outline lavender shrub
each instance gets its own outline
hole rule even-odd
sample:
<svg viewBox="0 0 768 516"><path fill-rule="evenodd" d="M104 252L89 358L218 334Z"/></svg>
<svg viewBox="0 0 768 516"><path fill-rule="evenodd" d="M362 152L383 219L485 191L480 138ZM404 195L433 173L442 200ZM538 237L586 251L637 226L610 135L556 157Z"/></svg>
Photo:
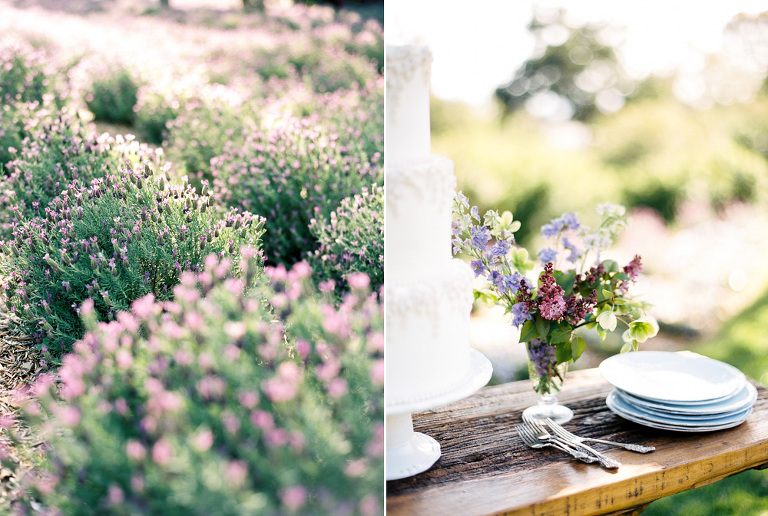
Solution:
<svg viewBox="0 0 768 516"><path fill-rule="evenodd" d="M137 95L139 88L139 80L134 76L137 75L124 65L114 65L97 71L92 76L90 86L85 96L85 102L88 108L93 114L96 120L131 125L134 120L134 108L137 102Z"/></svg>
<svg viewBox="0 0 768 516"><path fill-rule="evenodd" d="M147 165L118 171L90 181L76 179L65 185L61 194L51 201L40 216L13 226L12 238L2 246L5 258L1 263L8 308L25 322L24 330L56 359L84 334L78 311L85 299L92 299L99 320L111 320L135 300L149 293L162 300L170 298L182 272L188 270L199 271L204 257L211 252L237 259L242 245L259 250L263 220L247 212L230 211L223 218L213 213L211 196L197 194L188 184L172 184L166 175L156 174Z"/></svg>
<svg viewBox="0 0 768 516"><path fill-rule="evenodd" d="M353 289L337 309L330 298L317 296L306 281L311 272L305 262L291 269L267 269L270 285L255 298L248 295L246 282L231 277L231 259L206 258L205 274L184 273L173 302L158 302L150 294L133 302L132 313L119 313L116 321L98 324L90 301L81 310L89 331L66 358L60 371L61 390L54 388L52 376L41 379L30 391L37 398L26 405L27 419L45 440L46 475L27 481L27 489L53 514L175 514L208 515L298 514L373 515L383 513L383 312L375 294L367 294L368 279L362 274L350 279ZM257 266L252 261L239 267L248 271Z"/></svg>
<svg viewBox="0 0 768 516"><path fill-rule="evenodd" d="M131 137L111 137L105 134L99 137L89 133L78 116L65 108L54 113L43 110L34 111L34 116L26 120L24 129L28 134L15 154L16 158L6 164L7 175L0 179L0 233L4 239L10 238L13 227L34 216L44 216L46 206L72 181L76 179L86 184L92 179L103 177L109 173L116 173L121 166L138 164L146 159L159 164L160 158L153 149L138 143Z"/></svg>
<svg viewBox="0 0 768 516"><path fill-rule="evenodd" d="M351 273L365 273L370 279L373 289L378 290L384 283L384 187L376 186L370 190L364 187L361 194L343 200L338 208L331 213L329 222L312 219L309 230L320 244L319 249L310 255L310 261L317 281L333 280L340 293L348 289L347 279Z"/></svg>

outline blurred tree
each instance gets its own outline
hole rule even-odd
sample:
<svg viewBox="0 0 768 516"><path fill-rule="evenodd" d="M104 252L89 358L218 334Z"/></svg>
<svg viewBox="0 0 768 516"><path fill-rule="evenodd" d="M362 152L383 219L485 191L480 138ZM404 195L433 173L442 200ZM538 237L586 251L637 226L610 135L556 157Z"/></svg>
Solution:
<svg viewBox="0 0 768 516"><path fill-rule="evenodd" d="M265 8L264 4L264 0L243 0L243 10L247 12L264 12Z"/></svg>
<svg viewBox="0 0 768 516"><path fill-rule="evenodd" d="M742 66L765 75L768 73L768 11L755 15L741 13L733 17L723 31L725 54L734 59ZM768 74L763 82L762 92L768 93Z"/></svg>
<svg viewBox="0 0 768 516"><path fill-rule="evenodd" d="M548 112L555 112L561 118L570 118L581 121L587 121L599 112L608 113L618 111L636 90L637 84L625 74L617 59L607 27L596 25L569 26L567 14L561 9L557 11L540 11L535 13L528 27L535 39L536 47L534 54L517 71L512 80L496 89L495 96L503 105L506 115L523 106L533 107L528 102L548 103Z"/></svg>

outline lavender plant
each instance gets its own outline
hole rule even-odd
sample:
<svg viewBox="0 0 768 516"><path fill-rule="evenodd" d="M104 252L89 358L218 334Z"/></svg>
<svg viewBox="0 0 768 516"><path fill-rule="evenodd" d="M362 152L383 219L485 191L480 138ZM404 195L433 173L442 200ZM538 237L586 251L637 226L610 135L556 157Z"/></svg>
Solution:
<svg viewBox="0 0 768 516"><path fill-rule="evenodd" d="M382 307L374 294L368 295L365 275L351 279L353 290L339 307L311 290L306 262L291 269L266 269L270 285L255 297L249 295L246 281L231 277L232 260L208 256L204 274L185 273L175 291L175 302L158 302L151 294L134 301L131 313L121 312L115 321L99 324L91 302L85 302L81 311L89 331L65 359L59 374L61 381L60 398L50 376L42 379L29 392L36 397L26 404L26 419L46 441L44 458L47 472L39 479L28 479L26 486L50 513L238 515L267 514L351 514L374 515L383 513L383 336ZM238 268L248 274L259 271L259 263L243 260Z"/></svg>
<svg viewBox="0 0 768 516"><path fill-rule="evenodd" d="M104 70L100 70L98 75L93 77L90 87L85 96L85 101L88 108L93 114L96 120L131 125L134 119L134 107L137 102L137 96L139 88L139 84L133 73L126 67L122 65L114 65Z"/></svg>
<svg viewBox="0 0 768 516"><path fill-rule="evenodd" d="M60 86L56 84L56 75L50 70L42 53L29 46L16 43L0 47L0 61L3 65L0 69L0 103L4 106L12 104L31 102L43 103L44 97L49 96L57 101L58 107L62 104L64 95Z"/></svg>
<svg viewBox="0 0 768 516"><path fill-rule="evenodd" d="M333 280L339 292L347 291L347 279L349 274L357 272L366 274L370 279L373 290L378 290L384 283L384 200L384 188L379 186L375 186L370 189L364 187L361 194L342 200L338 208L332 212L328 221L312 219L308 228L320 245L319 249L310 255L310 263L313 269L316 281L324 281Z"/></svg>
<svg viewBox="0 0 768 516"><path fill-rule="evenodd" d="M86 184L92 179L102 177L109 173L116 173L120 166L134 165L146 159L159 164L159 157L154 150L129 138L92 135L88 133L81 119L66 108L54 113L39 110L33 118L27 120L24 129L28 134L14 154L16 158L6 164L7 176L0 178L0 234L5 239L10 238L13 227L32 217L45 215L45 207L72 181L77 179Z"/></svg>
<svg viewBox="0 0 768 516"><path fill-rule="evenodd" d="M200 270L204 256L212 252L237 259L243 245L259 250L264 220L247 212L231 211L221 218L213 213L211 196L197 194L188 184L172 184L166 173L157 174L147 165L120 170L86 182L78 178L65 185L60 195L51 201L40 216L13 225L11 239L3 245L4 259L1 263L8 308L25 322L25 331L56 360L84 333L78 312L85 299L93 300L95 312L102 321L114 319L118 311L127 309L135 299L151 293L158 299L169 300L183 270Z"/></svg>
<svg viewBox="0 0 768 516"><path fill-rule="evenodd" d="M295 263L317 248L318 244L309 229L310 219L329 219L332 211L338 207L342 199L362 192L362 188L383 182L382 173L378 155L370 157L353 146L340 145L338 133L328 133L308 119L289 118L265 131L252 132L242 147L233 147L212 160L213 188L215 197L226 205L239 207L261 215L267 219L266 226L265 254L271 264L290 264Z"/></svg>
<svg viewBox="0 0 768 516"><path fill-rule="evenodd" d="M641 258L637 256L622 268L613 260L601 258L601 253L612 245L628 222L624 207L606 204L597 207L602 219L599 226L593 230L581 225L575 213L567 213L543 226L540 233L551 243L539 251L537 257L543 266L535 285L524 276L535 268L527 250L515 245L514 234L521 226L509 212L487 211L481 220L477 207L470 208L467 198L460 193L454 202L453 245L455 254L462 252L472 257L471 266L476 275L487 280L487 289L476 291L476 297L503 306L512 318L512 324L520 329L520 342L527 344L529 355L538 378L535 390L546 395L558 386L552 379L558 374L555 365L577 360L586 348L585 339L576 331L580 328L596 330L602 339L621 322L628 327L622 336L625 342L622 352L634 349L658 332L658 324L644 314L649 305L633 299L628 292L642 270Z"/></svg>

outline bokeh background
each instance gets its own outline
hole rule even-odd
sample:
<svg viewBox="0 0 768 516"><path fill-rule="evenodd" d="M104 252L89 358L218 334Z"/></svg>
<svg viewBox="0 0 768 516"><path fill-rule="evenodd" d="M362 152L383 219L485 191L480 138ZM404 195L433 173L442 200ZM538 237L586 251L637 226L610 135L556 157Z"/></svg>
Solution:
<svg viewBox="0 0 768 516"><path fill-rule="evenodd" d="M489 0L483 2L386 0L387 44L427 44L433 52L432 91L432 152L453 159L460 189L481 209L509 210L524 223L517 240L535 253L543 245L537 228L562 212L577 211L587 225L595 222L594 206L602 202L622 203L632 212L632 222L613 254L624 262L641 253L646 272L635 291L653 306L662 331L642 349L691 350L731 363L755 379L768 384L768 238L768 7L756 1L699 2L521 1L512 2ZM654 502L644 514L765 514L768 509L768 476L762 472L748 472L700 489ZM525 352L508 322L498 310L477 305L473 311L472 344L493 360L496 383L525 378ZM576 367L592 367L621 348L619 334L602 341L594 338Z"/></svg>

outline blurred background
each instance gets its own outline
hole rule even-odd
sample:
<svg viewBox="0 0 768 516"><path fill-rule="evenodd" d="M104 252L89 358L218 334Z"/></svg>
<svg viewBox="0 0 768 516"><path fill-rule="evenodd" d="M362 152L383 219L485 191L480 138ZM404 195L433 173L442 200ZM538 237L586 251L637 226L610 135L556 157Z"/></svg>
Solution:
<svg viewBox="0 0 768 516"><path fill-rule="evenodd" d="M482 212L487 209L510 210L523 225L516 238L534 254L543 244L538 231L542 224L563 213L576 210L587 225L596 223L595 205L606 202L625 204L633 220L612 255L624 262L641 253L646 270L635 292L651 304L661 327L659 336L643 345L642 349L691 350L734 364L752 378L768 384L768 237L768 7L762 2L739 0L703 4L692 1L665 2L555 1L487 1L482 2L386 0L387 44L427 44L433 52L432 89L432 152L453 159L460 188ZM707 487L654 502L645 514L765 514L768 509L768 478L763 472L749 472ZM517 334L497 309L475 306L471 342L494 362L494 383L526 378L524 347L516 344ZM595 337L575 367L592 367L621 348L619 333L603 341Z"/></svg>

